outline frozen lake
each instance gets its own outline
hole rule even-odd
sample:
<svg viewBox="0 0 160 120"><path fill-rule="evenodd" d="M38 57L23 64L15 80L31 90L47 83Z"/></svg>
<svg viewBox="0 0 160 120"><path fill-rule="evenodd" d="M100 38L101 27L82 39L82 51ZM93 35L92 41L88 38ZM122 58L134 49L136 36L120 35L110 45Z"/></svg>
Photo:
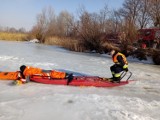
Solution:
<svg viewBox="0 0 160 120"><path fill-rule="evenodd" d="M119 87L109 88L81 87L74 87L55 85L50 85L40 84L32 82L19 86L12 86L9 84L13 81L0 80L0 120L54 120L52 119L59 120L160 120L160 116L159 112L160 108L160 66L152 65L153 64L140 63L130 58L129 61L129 68L133 75L131 79L136 81L127 85ZM24 65L39 67L45 69L54 69L63 71L72 72L76 75L90 75L104 77L112 77L109 69L112 64L113 64L110 55L103 55L92 53L81 53L69 51L59 47L55 46L51 46L38 44L27 42L14 42L0 41L0 71L15 71L19 70L19 66Z"/></svg>

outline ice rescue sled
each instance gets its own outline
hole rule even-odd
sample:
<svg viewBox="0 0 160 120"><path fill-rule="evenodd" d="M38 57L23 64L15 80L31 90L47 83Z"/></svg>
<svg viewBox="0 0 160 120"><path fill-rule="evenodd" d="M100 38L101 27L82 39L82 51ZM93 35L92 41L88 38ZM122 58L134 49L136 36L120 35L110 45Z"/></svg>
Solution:
<svg viewBox="0 0 160 120"><path fill-rule="evenodd" d="M131 80L124 80L126 81L121 80L120 82L111 82L109 79L105 78L105 79L100 77L94 76L73 76L73 79L67 84L68 79L56 79L43 76L42 77L38 76L31 76L30 79L32 81L45 84L63 85L76 86L87 86L102 87L111 87L120 86L128 84Z"/></svg>

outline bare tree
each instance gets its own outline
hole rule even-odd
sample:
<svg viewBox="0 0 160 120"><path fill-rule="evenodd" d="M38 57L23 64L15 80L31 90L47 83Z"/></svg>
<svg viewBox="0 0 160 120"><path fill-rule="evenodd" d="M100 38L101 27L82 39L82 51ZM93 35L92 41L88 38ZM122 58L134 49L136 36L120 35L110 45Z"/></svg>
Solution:
<svg viewBox="0 0 160 120"><path fill-rule="evenodd" d="M25 28L21 27L23 28L18 29L18 32L23 33L27 32L26 31Z"/></svg>
<svg viewBox="0 0 160 120"><path fill-rule="evenodd" d="M109 17L109 12L110 12L108 8L108 6L109 5L105 4L104 8L100 10L99 14L99 18L100 30L102 33L105 32L109 31L108 30L108 26L107 23L106 23Z"/></svg>
<svg viewBox="0 0 160 120"><path fill-rule="evenodd" d="M129 19L127 20L135 24L137 19L138 13L139 15L140 7L140 0L125 0L124 5L123 3L123 8L121 9L120 10L121 15L124 17L126 18L124 19Z"/></svg>
<svg viewBox="0 0 160 120"><path fill-rule="evenodd" d="M100 33L101 29L100 31L99 19L98 15L95 13L93 13L91 14L85 11L84 12L81 16L80 19L80 23L79 34L83 41L83 45L87 48L91 50L98 50L100 46L99 36L101 32Z"/></svg>
<svg viewBox="0 0 160 120"><path fill-rule="evenodd" d="M137 27L136 20L137 22L138 15L141 7L140 0L125 0L124 4L123 5L123 9L122 7L119 11L119 15L120 14L123 16L124 20L124 25L123 23L124 28L123 32L125 32L126 36L126 40L132 42L135 40Z"/></svg>
<svg viewBox="0 0 160 120"><path fill-rule="evenodd" d="M149 0L150 8L149 13L151 17L155 27L160 27L160 0Z"/></svg>
<svg viewBox="0 0 160 120"><path fill-rule="evenodd" d="M112 31L115 33L120 33L118 32L123 31L122 27L123 29L123 20L120 13L117 11L112 11L112 13L110 19L112 26L111 24L112 28Z"/></svg>
<svg viewBox="0 0 160 120"><path fill-rule="evenodd" d="M52 24L55 18L54 10L50 7L46 8L45 8L41 11L43 12L37 15L37 23L34 27L33 29L37 31L36 38L37 36L37 40L38 38L42 44L43 43L45 42L45 39L50 32L50 31L52 27L53 29Z"/></svg>
<svg viewBox="0 0 160 120"><path fill-rule="evenodd" d="M16 28L12 27L10 29L9 27L9 32L14 33L18 32L17 31Z"/></svg>
<svg viewBox="0 0 160 120"><path fill-rule="evenodd" d="M91 13L87 12L83 6L79 10L79 19L80 19L78 23L78 34L80 37L82 41L84 47L90 50L96 50L97 52L101 52L102 50L103 43L104 41L104 37L102 37L106 34L111 30L112 30L112 23L109 19L110 12L107 5L106 5L97 13Z"/></svg>
<svg viewBox="0 0 160 120"><path fill-rule="evenodd" d="M57 23L56 21L57 29L57 34L60 36L67 36L71 35L73 29L74 23L74 18L71 14L66 11L62 11L57 18Z"/></svg>
<svg viewBox="0 0 160 120"><path fill-rule="evenodd" d="M137 20L140 27L140 29L145 28L150 22L149 9L150 7L149 0L141 0L139 4L140 4L140 11L139 11Z"/></svg>

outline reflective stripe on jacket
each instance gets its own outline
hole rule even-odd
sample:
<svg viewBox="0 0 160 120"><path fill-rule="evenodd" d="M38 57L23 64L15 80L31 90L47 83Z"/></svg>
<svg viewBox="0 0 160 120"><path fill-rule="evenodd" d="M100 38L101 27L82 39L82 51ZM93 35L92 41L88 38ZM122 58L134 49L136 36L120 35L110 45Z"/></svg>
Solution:
<svg viewBox="0 0 160 120"><path fill-rule="evenodd" d="M126 58L124 54L118 52L117 54L112 57L113 62L117 64L119 64L119 61L117 60L117 56L120 56L118 55L122 56L122 58L125 64L127 65L128 63Z"/></svg>

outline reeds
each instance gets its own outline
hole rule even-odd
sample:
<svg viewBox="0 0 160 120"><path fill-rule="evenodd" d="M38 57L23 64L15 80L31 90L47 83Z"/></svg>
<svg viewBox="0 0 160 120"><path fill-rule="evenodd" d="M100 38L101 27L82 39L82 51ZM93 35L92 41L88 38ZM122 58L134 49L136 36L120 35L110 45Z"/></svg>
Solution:
<svg viewBox="0 0 160 120"><path fill-rule="evenodd" d="M19 33L12 33L4 32L0 32L0 40L6 40L19 41L25 41L28 35L27 34Z"/></svg>
<svg viewBox="0 0 160 120"><path fill-rule="evenodd" d="M61 46L70 50L78 52L83 52L84 51L83 47L79 44L79 40L76 40L72 38L66 37L50 37L45 40L45 44L54 45Z"/></svg>

